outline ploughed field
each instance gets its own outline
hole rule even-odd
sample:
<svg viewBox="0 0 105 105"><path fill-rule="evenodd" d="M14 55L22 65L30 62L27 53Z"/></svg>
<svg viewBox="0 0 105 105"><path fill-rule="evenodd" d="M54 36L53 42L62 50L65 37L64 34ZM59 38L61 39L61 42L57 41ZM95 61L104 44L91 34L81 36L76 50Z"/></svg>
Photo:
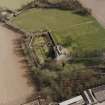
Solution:
<svg viewBox="0 0 105 105"><path fill-rule="evenodd" d="M19 27L24 29L28 31L37 31L47 29L51 31L53 35L55 40L59 43L60 43L66 47L70 48L71 47L84 50L89 50L105 48L105 31L103 28L93 17L89 16L84 16L74 13L70 11L61 10L55 9L32 9L27 11L26 11L18 16L12 19L11 18L11 22L15 25L19 26Z"/></svg>
<svg viewBox="0 0 105 105"><path fill-rule="evenodd" d="M11 9L17 9L21 7L22 5L26 4L31 1L33 0L0 0L0 7L3 7Z"/></svg>
<svg viewBox="0 0 105 105"><path fill-rule="evenodd" d="M20 39L20 34L18 34L5 28L1 26L0 27L0 105L19 105L24 103L30 96L34 94L34 86L31 85L31 82L28 78L27 68L26 67L25 68L26 64L23 64L22 61L24 58L25 57L20 57L16 48L17 48L16 41L19 37Z"/></svg>

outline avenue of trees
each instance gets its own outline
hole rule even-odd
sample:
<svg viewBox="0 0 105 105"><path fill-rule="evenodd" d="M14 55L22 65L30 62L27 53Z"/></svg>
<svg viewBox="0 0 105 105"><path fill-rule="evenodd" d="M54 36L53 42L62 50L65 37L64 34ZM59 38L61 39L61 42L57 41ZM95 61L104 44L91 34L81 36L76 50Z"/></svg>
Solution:
<svg viewBox="0 0 105 105"><path fill-rule="evenodd" d="M49 8L55 8L67 10L72 10L77 13L79 13L83 15L84 14L88 14L86 15L91 14L91 10L88 9L83 7L81 3L77 0L36 0L40 3L47 4Z"/></svg>

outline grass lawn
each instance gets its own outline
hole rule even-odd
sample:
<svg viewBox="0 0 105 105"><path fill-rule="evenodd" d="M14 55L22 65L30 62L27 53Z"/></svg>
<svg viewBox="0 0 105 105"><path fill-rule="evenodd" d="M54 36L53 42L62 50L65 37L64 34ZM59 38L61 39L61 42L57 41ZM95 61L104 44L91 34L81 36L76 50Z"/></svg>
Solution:
<svg viewBox="0 0 105 105"><path fill-rule="evenodd" d="M0 7L5 7L11 9L16 9L20 8L20 7L28 2L29 2L33 0L0 0Z"/></svg>
<svg viewBox="0 0 105 105"><path fill-rule="evenodd" d="M51 33L53 34L55 39L60 43L67 47L71 47L69 46L71 45L80 49L86 50L90 50L97 49L105 48L105 31L101 26L95 19L90 16L81 16L71 12L71 11L60 10L56 9L32 9L30 10L29 10L20 15L19 16L12 19L11 20L12 23L17 25L20 27L25 29L29 31L36 31L42 29L48 29L53 32ZM72 38L72 42L71 44L71 40Z"/></svg>

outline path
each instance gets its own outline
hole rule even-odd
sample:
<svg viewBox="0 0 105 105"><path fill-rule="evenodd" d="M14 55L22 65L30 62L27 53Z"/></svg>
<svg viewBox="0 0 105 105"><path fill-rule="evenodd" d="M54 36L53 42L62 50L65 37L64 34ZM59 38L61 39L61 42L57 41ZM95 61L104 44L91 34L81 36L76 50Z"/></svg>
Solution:
<svg viewBox="0 0 105 105"><path fill-rule="evenodd" d="M16 56L15 52L14 54L14 49L15 45L14 44L14 40L20 35L7 29L1 26L0 27L0 105L20 105L20 103L23 103L29 96L33 94L33 90L34 90L33 86L31 86L28 84L28 80L26 76L25 78L26 72L26 70L21 63L19 63L21 59L20 57Z"/></svg>

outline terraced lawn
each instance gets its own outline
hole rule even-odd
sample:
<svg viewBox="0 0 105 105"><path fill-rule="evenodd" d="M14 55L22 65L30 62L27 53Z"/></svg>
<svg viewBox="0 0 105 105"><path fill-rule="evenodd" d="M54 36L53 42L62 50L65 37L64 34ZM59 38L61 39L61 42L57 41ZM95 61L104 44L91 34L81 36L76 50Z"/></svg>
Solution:
<svg viewBox="0 0 105 105"><path fill-rule="evenodd" d="M16 9L20 8L20 7L28 2L29 2L33 0L0 0L0 7L5 7L11 9Z"/></svg>
<svg viewBox="0 0 105 105"><path fill-rule="evenodd" d="M56 40L60 43L67 47L71 47L70 46L78 48L84 50L89 50L105 48L105 31L103 28L93 17L89 16L83 16L73 13L70 11L61 10L55 9L32 9L30 10L29 10L20 15L19 16L12 19L11 20L12 23L19 26L20 27L26 30L30 31L34 31L48 29L53 33L55 40Z"/></svg>

